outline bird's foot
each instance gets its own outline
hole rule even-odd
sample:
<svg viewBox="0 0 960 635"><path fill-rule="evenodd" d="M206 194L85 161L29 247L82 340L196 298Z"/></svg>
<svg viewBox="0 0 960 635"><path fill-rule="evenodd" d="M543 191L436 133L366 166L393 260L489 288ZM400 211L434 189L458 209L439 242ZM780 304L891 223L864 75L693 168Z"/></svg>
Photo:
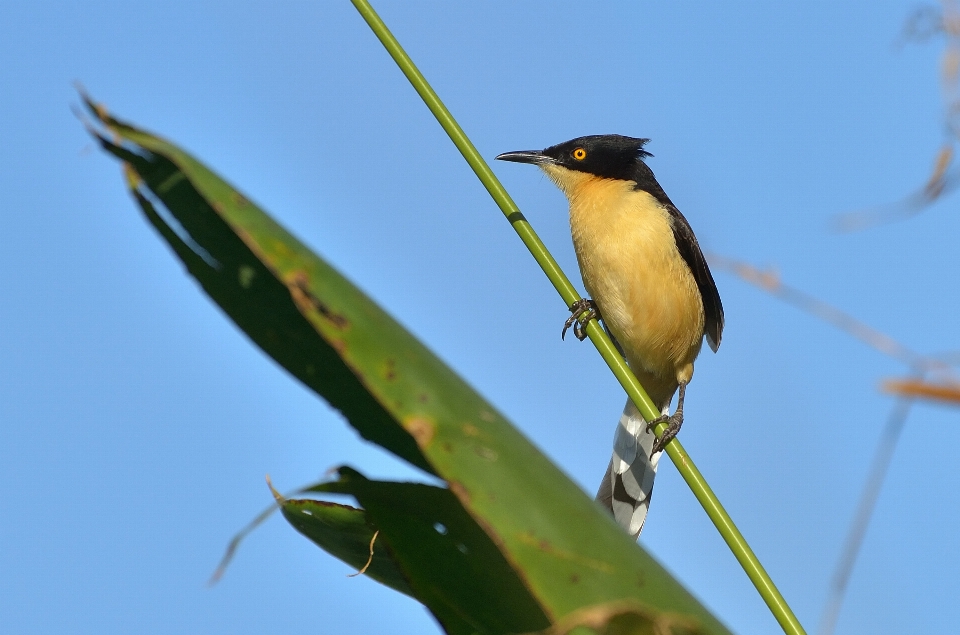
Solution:
<svg viewBox="0 0 960 635"><path fill-rule="evenodd" d="M599 310L593 300L582 298L575 302L569 307L572 314L565 322L561 334L563 340L568 329L573 326L574 335L581 341L587 337L585 329L588 322L593 319L600 319Z"/></svg>
<svg viewBox="0 0 960 635"><path fill-rule="evenodd" d="M654 442L651 457L655 454L662 451L671 440L676 437L682 426L683 422L683 410L679 408L673 415L663 415L648 423L647 430L652 432L655 427L661 423L666 423L667 426L662 435Z"/></svg>

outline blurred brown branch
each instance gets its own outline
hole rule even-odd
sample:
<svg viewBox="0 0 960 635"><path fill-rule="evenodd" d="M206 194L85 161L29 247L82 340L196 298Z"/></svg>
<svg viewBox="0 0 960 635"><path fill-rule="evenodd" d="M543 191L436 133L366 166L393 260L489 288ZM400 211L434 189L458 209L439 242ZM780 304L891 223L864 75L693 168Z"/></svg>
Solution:
<svg viewBox="0 0 960 635"><path fill-rule="evenodd" d="M936 158L933 171L927 182L921 189L900 202L882 206L836 215L831 222L831 226L835 231L843 233L856 231L906 218L918 214L940 198L960 185L960 172L947 173L953 159L953 140L942 147ZM956 108L960 109L959 103Z"/></svg>
<svg viewBox="0 0 960 635"><path fill-rule="evenodd" d="M901 380L897 379L883 381L882 389L886 392L905 397L925 398L955 404L960 404L960 382L945 382L935 383L912 379Z"/></svg>
<svg viewBox="0 0 960 635"><path fill-rule="evenodd" d="M711 265L727 271L781 299L835 326L876 350L901 362L918 372L929 372L952 373L951 364L939 357L922 355L912 350L891 337L871 327L845 312L809 294L783 283L774 269L762 270L742 261L711 253L707 256Z"/></svg>
<svg viewBox="0 0 960 635"><path fill-rule="evenodd" d="M944 109L945 126L949 137L937 154L932 172L925 185L918 191L897 203L837 215L831 223L833 230L841 232L851 232L902 219L918 214L960 184L960 172L947 173L954 155L954 145L960 142L960 9L955 2L944 0L939 6L927 5L920 7L906 20L899 43L922 42L941 35L945 40L945 47L941 59L940 79Z"/></svg>

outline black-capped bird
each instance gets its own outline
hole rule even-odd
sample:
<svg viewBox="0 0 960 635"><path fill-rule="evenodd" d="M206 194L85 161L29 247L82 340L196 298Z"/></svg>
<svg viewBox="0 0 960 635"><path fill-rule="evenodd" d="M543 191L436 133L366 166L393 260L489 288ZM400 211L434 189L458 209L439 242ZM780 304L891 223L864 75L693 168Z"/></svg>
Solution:
<svg viewBox="0 0 960 635"><path fill-rule="evenodd" d="M572 324L579 340L585 338L584 325L594 317L599 319L663 416L648 425L629 399L617 428L612 459L596 496L635 539L641 531L647 512L660 453L682 426L685 389L691 379L704 337L715 352L720 344L724 319L719 292L689 223L659 185L644 159L652 155L643 149L649 140L609 134L577 138L539 151L520 151L501 154L497 159L538 165L567 196L573 242L584 285L591 299L574 303L563 332ZM651 429L659 421L669 424L665 433L658 441ZM679 397L674 415L669 414L670 404L679 387Z"/></svg>

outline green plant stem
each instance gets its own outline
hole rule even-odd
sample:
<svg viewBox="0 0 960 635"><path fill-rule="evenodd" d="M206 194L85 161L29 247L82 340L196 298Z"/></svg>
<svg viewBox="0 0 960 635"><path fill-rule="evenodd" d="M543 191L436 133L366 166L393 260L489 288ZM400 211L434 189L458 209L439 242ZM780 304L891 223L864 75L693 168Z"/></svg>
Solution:
<svg viewBox="0 0 960 635"><path fill-rule="evenodd" d="M556 289L568 307L581 297L478 151L367 0L350 0L394 60L468 163ZM679 441L675 439L666 445L665 450L783 629L788 635L802 635L805 631L763 567ZM645 419L651 421L660 415L647 394L596 320L591 320L586 327L587 334ZM655 431L658 436L662 435L666 424L659 424Z"/></svg>

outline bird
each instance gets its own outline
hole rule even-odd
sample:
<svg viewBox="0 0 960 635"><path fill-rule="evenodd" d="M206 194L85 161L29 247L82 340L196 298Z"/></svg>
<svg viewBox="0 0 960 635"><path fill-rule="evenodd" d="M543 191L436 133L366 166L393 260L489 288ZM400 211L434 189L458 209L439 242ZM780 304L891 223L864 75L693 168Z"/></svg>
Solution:
<svg viewBox="0 0 960 635"><path fill-rule="evenodd" d="M648 512L658 461L666 444L675 437L682 425L685 393L704 339L715 353L719 349L725 317L718 289L690 224L660 186L645 159L654 156L644 149L649 139L610 134L579 137L541 150L506 152L495 159L537 165L568 199L572 240L583 283L589 296L572 303L561 337L572 324L577 339L586 338L585 325L592 319L598 319L662 415L651 422L645 421L629 398L615 432L613 454L596 497L635 540L639 536ZM668 424L660 440L652 430L660 422ZM678 390L677 407L671 416L669 406Z"/></svg>

